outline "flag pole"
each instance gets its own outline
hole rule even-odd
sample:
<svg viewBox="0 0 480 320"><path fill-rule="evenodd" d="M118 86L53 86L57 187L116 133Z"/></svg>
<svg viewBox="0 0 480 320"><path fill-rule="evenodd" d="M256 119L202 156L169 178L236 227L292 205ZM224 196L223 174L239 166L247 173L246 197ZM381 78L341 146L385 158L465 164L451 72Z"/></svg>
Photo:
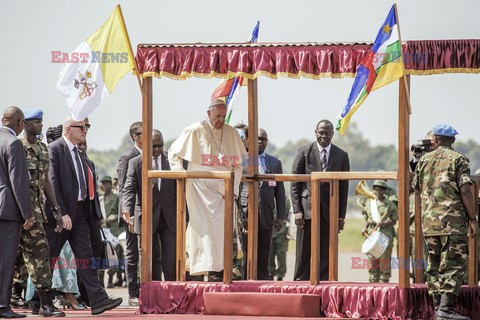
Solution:
<svg viewBox="0 0 480 320"><path fill-rule="evenodd" d="M129 57L133 58L134 66L134 71L136 75L140 89L143 93L143 83L139 75L139 73L136 61L133 52L130 40L123 15L120 4L119 4L115 7L118 9L120 20L121 18L122 27L123 31L128 43Z"/></svg>
<svg viewBox="0 0 480 320"><path fill-rule="evenodd" d="M406 102L408 113L410 114L412 113L411 108L410 98L409 85L407 82L407 77L406 77L404 61L405 61L403 55L403 45L400 30L400 24L399 17L397 9L397 5L395 2L394 6L395 14L397 25L398 34L400 43L401 59L403 61L401 61L403 72L402 80L400 81L404 81L404 85L406 98Z"/></svg>

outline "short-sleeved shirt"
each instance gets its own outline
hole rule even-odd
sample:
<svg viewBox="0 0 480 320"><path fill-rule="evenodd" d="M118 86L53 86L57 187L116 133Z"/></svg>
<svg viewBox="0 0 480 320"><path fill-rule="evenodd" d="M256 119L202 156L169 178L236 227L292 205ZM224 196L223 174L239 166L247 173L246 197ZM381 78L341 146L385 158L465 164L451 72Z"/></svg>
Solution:
<svg viewBox="0 0 480 320"><path fill-rule="evenodd" d="M395 203L385 198L386 199L381 200L375 199L369 199L365 204L365 208L364 212L365 218L367 222L367 232L370 233L374 231L377 226L376 222L373 220L373 216L371 210L371 202L376 200L377 207L381 218L381 222L384 223L396 222L398 219L398 214L397 207ZM380 228L380 232L394 236L395 234L394 226L389 226Z"/></svg>
<svg viewBox="0 0 480 320"><path fill-rule="evenodd" d="M30 177L30 186L33 214L36 222L43 222L47 220L45 213L43 204L44 200L44 190L45 174L49 169L49 158L47 146L40 141L38 141L31 145L23 135L20 139L22 142L26 153L27 167Z"/></svg>
<svg viewBox="0 0 480 320"><path fill-rule="evenodd" d="M417 165L415 175L413 182L413 187L420 192L423 231L425 236L454 235L465 235L467 231L466 228L466 215L461 196L460 187L464 184L471 184L469 162L468 158L450 148L440 147L438 149L422 156Z"/></svg>

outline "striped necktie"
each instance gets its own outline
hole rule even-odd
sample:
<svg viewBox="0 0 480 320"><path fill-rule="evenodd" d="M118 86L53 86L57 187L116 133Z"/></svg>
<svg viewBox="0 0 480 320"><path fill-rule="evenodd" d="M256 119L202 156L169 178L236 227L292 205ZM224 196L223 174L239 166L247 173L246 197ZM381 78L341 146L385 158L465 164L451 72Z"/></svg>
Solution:
<svg viewBox="0 0 480 320"><path fill-rule="evenodd" d="M324 149L320 152L322 153L321 162L321 169L322 171L326 171L327 169L327 153L326 149Z"/></svg>

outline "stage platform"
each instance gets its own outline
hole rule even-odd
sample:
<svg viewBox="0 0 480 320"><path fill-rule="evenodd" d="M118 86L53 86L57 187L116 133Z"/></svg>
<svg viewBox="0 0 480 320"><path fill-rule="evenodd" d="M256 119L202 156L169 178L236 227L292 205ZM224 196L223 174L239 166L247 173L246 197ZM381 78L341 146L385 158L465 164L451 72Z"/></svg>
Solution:
<svg viewBox="0 0 480 320"><path fill-rule="evenodd" d="M231 284L225 285L221 283L203 282L167 282L151 281L141 286L139 314L205 314L204 295L209 292L232 292L250 294L266 293L287 294L312 294L320 296L320 316L330 318L406 319L434 319L433 303L428 295L426 286L414 284L408 289L399 288L397 284L380 284L333 282L321 282L314 287L305 281L294 282L262 281L235 281ZM480 320L480 288L471 288L466 286L462 288L457 308L462 314L470 317L475 320ZM238 310L232 310L232 315L239 315Z"/></svg>

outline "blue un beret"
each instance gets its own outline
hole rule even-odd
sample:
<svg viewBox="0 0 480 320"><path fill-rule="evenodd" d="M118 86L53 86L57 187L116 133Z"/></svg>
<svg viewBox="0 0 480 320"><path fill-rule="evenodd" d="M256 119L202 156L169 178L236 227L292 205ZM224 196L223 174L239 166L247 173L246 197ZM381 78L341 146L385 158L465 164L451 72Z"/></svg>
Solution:
<svg viewBox="0 0 480 320"><path fill-rule="evenodd" d="M43 111L40 109L31 108L29 109L24 110L24 116L26 121L36 119L43 119Z"/></svg>
<svg viewBox="0 0 480 320"><path fill-rule="evenodd" d="M441 125L436 125L432 130L434 135L444 136L451 137L455 137L458 133L452 126L445 124L439 124Z"/></svg>

